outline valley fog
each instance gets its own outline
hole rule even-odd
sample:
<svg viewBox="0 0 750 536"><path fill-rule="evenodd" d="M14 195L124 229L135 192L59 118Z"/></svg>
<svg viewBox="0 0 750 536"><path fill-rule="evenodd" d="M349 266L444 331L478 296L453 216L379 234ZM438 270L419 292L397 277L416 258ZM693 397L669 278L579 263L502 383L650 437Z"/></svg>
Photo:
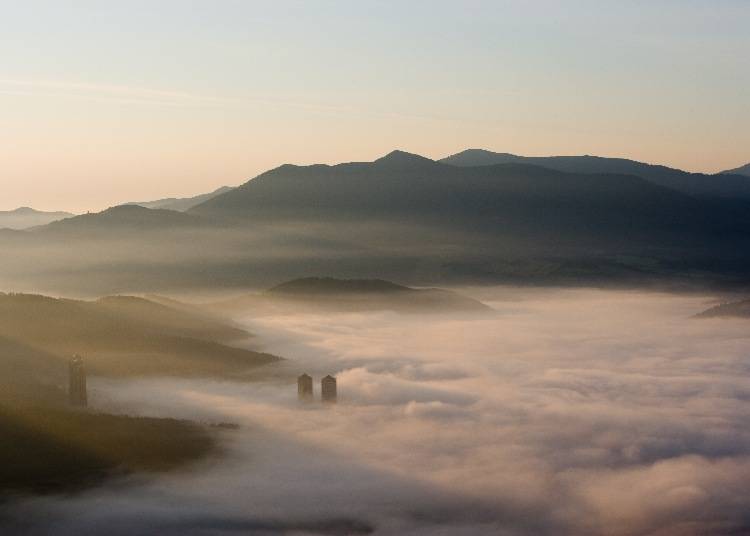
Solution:
<svg viewBox="0 0 750 536"><path fill-rule="evenodd" d="M188 526L193 534L592 534L633 535L738 534L750 529L750 404L750 343L746 320L690 318L713 303L708 296L598 290L498 289L461 289L494 308L489 314L312 313L254 316L250 310L235 319L256 335L262 350L286 357L275 380L247 383L175 379L113 380L91 378L91 406L107 411L240 424L239 430L222 430L223 454L182 472L154 478L133 478L76 495L29 499L4 510L4 521L28 534L182 534ZM320 395L320 377L330 373L338 378L339 403L331 406L298 403L294 376L306 372L313 376L316 398Z"/></svg>

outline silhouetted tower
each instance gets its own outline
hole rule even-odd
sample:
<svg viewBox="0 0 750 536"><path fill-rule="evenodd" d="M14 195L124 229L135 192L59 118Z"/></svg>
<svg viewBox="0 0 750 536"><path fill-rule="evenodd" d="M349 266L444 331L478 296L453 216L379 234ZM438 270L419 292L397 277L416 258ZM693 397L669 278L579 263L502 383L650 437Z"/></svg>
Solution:
<svg viewBox="0 0 750 536"><path fill-rule="evenodd" d="M337 400L337 382L336 378L330 375L328 375L321 380L321 400L324 402L335 403Z"/></svg>
<svg viewBox="0 0 750 536"><path fill-rule="evenodd" d="M87 407L87 392L86 375L83 363L83 359L78 355L74 355L69 364L69 398L70 404L74 406Z"/></svg>
<svg viewBox="0 0 750 536"><path fill-rule="evenodd" d="M298 377L298 396L299 400L304 401L311 401L313 398L313 378L305 373Z"/></svg>

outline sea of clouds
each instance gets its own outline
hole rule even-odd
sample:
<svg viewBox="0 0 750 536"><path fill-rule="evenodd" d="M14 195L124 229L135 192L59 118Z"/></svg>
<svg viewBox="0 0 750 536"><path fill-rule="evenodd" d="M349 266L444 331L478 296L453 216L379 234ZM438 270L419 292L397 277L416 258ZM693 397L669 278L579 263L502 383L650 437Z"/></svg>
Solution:
<svg viewBox="0 0 750 536"><path fill-rule="evenodd" d="M224 455L185 471L156 478L137 477L76 496L29 500L12 505L8 519L29 534L207 534L491 534L652 535L745 534L750 527L750 322L737 319L691 319L709 305L707 297L619 291L499 289L469 290L496 310L488 315L403 315L391 312L307 314L240 318L270 351L290 358L281 368L291 374L257 384L173 379L118 381L92 380L92 402L103 410L240 423L241 429L224 431ZM303 371L315 376L317 396L320 377L331 372L338 377L340 400L336 406L298 403L292 376Z"/></svg>

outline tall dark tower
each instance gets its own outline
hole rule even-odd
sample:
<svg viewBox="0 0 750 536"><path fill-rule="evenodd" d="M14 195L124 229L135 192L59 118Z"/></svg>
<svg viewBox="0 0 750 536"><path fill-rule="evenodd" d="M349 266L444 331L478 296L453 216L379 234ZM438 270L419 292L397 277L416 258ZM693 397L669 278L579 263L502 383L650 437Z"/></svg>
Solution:
<svg viewBox="0 0 750 536"><path fill-rule="evenodd" d="M306 374L302 374L302 375L298 377L298 397L300 401L311 401L313 398L313 381L312 377Z"/></svg>
<svg viewBox="0 0 750 536"><path fill-rule="evenodd" d="M336 378L330 375L328 375L321 380L321 399L323 402L334 403L337 401L337 382Z"/></svg>
<svg viewBox="0 0 750 536"><path fill-rule="evenodd" d="M74 355L69 364L69 401L71 405L79 407L87 407L87 392L86 375L83 363L83 359L78 355Z"/></svg>

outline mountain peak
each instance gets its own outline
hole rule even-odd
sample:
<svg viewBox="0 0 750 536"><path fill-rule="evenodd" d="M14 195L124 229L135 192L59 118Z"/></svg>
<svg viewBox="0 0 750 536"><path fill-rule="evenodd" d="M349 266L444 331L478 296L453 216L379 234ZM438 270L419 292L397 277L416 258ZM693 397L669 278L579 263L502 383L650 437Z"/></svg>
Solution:
<svg viewBox="0 0 750 536"><path fill-rule="evenodd" d="M475 149L468 149L439 160L442 163L459 166L472 166L493 165L503 163L516 163L521 162L524 158L510 153L499 153L483 149Z"/></svg>
<svg viewBox="0 0 750 536"><path fill-rule="evenodd" d="M471 155L488 155L497 156L514 157L518 156L511 153L501 152L496 152L485 149L479 148L470 148L459 152L450 156Z"/></svg>
<svg viewBox="0 0 750 536"><path fill-rule="evenodd" d="M100 212L100 214L137 214L139 213L144 214L157 209L149 209L149 208L134 204L121 204L119 205L112 206Z"/></svg>
<svg viewBox="0 0 750 536"><path fill-rule="evenodd" d="M435 164L435 161L419 155L399 150L395 150L376 160L375 161L376 164L385 165L396 167L409 167L429 165Z"/></svg>

